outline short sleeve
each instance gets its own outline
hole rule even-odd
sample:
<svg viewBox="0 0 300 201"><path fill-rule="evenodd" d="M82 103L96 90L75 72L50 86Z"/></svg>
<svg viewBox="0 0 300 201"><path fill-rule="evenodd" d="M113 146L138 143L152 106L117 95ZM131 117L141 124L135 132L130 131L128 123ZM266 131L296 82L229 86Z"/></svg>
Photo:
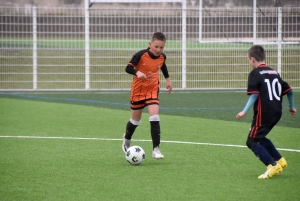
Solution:
<svg viewBox="0 0 300 201"><path fill-rule="evenodd" d="M291 90L293 89L290 87L288 83L281 79L281 77L279 77L279 81L281 85L282 89L282 95L288 94L287 93Z"/></svg>
<svg viewBox="0 0 300 201"><path fill-rule="evenodd" d="M137 66L142 56L147 50L142 50L134 54L132 58L129 62L128 64L130 64L134 66Z"/></svg>
<svg viewBox="0 0 300 201"><path fill-rule="evenodd" d="M260 76L255 74L258 72L254 70L252 71L251 71L248 77L248 81L247 92L248 95L255 94L260 94Z"/></svg>

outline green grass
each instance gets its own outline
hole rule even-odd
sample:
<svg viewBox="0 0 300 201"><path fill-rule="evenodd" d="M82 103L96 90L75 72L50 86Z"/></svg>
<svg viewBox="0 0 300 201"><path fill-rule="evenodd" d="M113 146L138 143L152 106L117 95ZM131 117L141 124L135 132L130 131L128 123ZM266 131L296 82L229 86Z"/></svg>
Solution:
<svg viewBox="0 0 300 201"><path fill-rule="evenodd" d="M0 93L0 100L0 162L0 200L130 200L233 200L274 200L278 199L295 201L299 199L300 174L297 168L300 166L299 145L300 138L299 115L294 116L295 123L284 123L285 116L281 119L282 124L275 127L269 136L278 148L284 148L298 151L280 151L290 164L281 174L268 180L258 180L257 176L265 171L264 165L256 159L249 149L243 147L197 144L182 144L174 142L187 142L240 145L244 146L251 119L251 114L241 121L235 120L234 115L244 106L247 96L239 92L184 92L177 91L169 95L161 92L161 117L162 139L161 150L165 156L164 160L158 161L151 159L150 129L146 112L143 116L142 124L137 128L132 144L140 145L146 152L146 159L140 166L132 166L126 161L121 149L121 137L130 114L128 106L128 92L59 93L55 92L47 93L36 92L30 93ZM16 136L46 137L44 138L21 138ZM299 100L299 92L295 91L295 100Z"/></svg>
<svg viewBox="0 0 300 201"><path fill-rule="evenodd" d="M243 109L249 97L246 94L245 90L233 91L226 90L218 91L175 91L171 94L167 94L162 87L160 94L160 113L166 115L171 115L191 117L222 120L229 121L236 121L235 117L238 112ZM102 91L95 91L93 92L4 92L0 93L0 97L23 99L28 99L38 101L55 102L71 104L83 105L128 111L129 105L129 91ZM288 101L286 96L283 97L283 115L279 125L283 126L300 128L300 124L298 122L300 121L299 116L290 116L287 110L288 106ZM300 91L294 88L295 107L299 108ZM246 117L240 121L244 122L251 122L253 113L251 109Z"/></svg>

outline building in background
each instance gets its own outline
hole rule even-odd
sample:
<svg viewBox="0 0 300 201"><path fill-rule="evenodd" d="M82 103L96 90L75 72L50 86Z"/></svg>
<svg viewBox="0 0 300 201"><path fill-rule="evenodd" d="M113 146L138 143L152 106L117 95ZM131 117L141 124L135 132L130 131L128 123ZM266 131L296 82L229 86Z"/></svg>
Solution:
<svg viewBox="0 0 300 201"><path fill-rule="evenodd" d="M84 7L84 0L50 0L52 1L46 0L9 0L11 1L4 0L0 0L0 6L7 6L22 7L26 6L49 7L67 7L65 6L74 7ZM253 1L249 0L203 0L203 7L253 7ZM265 0L263 1L257 1L260 7L288 7L286 6L299 7L300 5L300 0ZM107 7L111 8L112 4L116 7L132 7L132 4L128 3L107 3L105 4L97 5L97 7L101 6L102 7ZM187 7L193 7L199 5L199 0L187 0ZM165 3L164 6L172 8L175 3ZM138 3L134 3L134 6L139 6ZM143 2L143 0L140 1Z"/></svg>

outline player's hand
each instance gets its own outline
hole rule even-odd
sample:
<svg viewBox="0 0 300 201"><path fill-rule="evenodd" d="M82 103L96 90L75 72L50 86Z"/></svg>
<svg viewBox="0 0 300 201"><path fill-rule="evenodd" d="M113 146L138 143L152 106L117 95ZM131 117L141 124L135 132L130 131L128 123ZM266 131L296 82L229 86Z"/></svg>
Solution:
<svg viewBox="0 0 300 201"><path fill-rule="evenodd" d="M172 92L172 86L167 86L166 92L169 94Z"/></svg>
<svg viewBox="0 0 300 201"><path fill-rule="evenodd" d="M293 109L289 109L289 111L291 115L295 115L297 111L294 107Z"/></svg>
<svg viewBox="0 0 300 201"><path fill-rule="evenodd" d="M169 95L172 91L172 87L171 83L170 78L166 78L166 91Z"/></svg>
<svg viewBox="0 0 300 201"><path fill-rule="evenodd" d="M242 111L238 113L236 117L238 120L242 119L246 114L244 111Z"/></svg>
<svg viewBox="0 0 300 201"><path fill-rule="evenodd" d="M143 73L139 71L137 71L136 76L137 76L139 80L147 80L147 76Z"/></svg>

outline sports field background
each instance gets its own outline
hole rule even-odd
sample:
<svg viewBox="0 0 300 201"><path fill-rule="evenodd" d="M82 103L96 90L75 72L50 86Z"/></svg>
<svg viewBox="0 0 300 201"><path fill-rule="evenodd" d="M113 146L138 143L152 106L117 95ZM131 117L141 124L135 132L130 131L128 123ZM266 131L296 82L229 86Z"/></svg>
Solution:
<svg viewBox="0 0 300 201"><path fill-rule="evenodd" d="M219 89L223 88L228 89L245 88L248 74L251 69L247 61L247 51L254 44L250 43L200 43L196 41L187 41L186 46L186 89ZM37 42L37 90L84 90L86 82L85 47L84 38L65 38L61 37L53 38L40 38ZM93 38L90 42L90 63L89 70L90 90L121 89L130 89L131 77L126 74L124 69L134 53L140 49L144 49L148 47L148 40L143 40L99 38ZM28 90L33 89L34 82L33 67L33 53L32 49L33 43L32 39L24 37L0 37L0 45L3 49L0 53L0 59L3 64L0 68L0 89L5 90ZM281 76L293 86L299 88L300 84L299 77L300 50L299 45L283 45L281 49ZM182 89L183 72L182 71L182 46L181 41L172 40L168 40L164 51L167 57L167 64L169 73L172 78L173 88ZM269 44L264 46L267 56L266 63L275 70L278 70L278 46Z"/></svg>
<svg viewBox="0 0 300 201"><path fill-rule="evenodd" d="M283 102L284 107L282 119L269 136L288 162L288 167L280 174L268 180L258 180L257 176L265 172L265 167L245 145L246 138L252 117L252 111L243 119L239 121L235 119L235 115L242 110L248 99L245 91L176 91L168 95L162 88L160 95L161 99L160 109L162 136L161 151L166 156L164 160L158 161L151 159L150 129L146 109L141 124L137 129L132 144L142 146L146 153L146 160L139 166L132 166L126 161L121 149L121 138L130 115L128 91L60 92L0 92L0 199L5 200L169 200L289 200L295 201L299 199L300 174L298 170L300 163L300 114L290 117L287 110L288 102L285 96ZM295 106L299 110L300 90L294 90Z"/></svg>

